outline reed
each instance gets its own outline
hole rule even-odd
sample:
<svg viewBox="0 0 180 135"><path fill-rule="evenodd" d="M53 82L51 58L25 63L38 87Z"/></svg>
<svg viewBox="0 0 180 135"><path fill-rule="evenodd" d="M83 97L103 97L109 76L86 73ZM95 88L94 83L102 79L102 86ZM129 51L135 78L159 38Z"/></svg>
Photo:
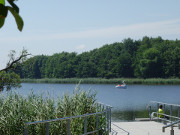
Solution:
<svg viewBox="0 0 180 135"><path fill-rule="evenodd" d="M28 122L39 121L50 119L62 118L64 117L80 115L88 113L94 113L98 111L102 111L102 108L97 108L96 104L96 93L92 93L91 91L86 91L76 88L73 95L64 94L64 96L57 99L56 100L50 97L43 98L43 95L36 95L32 92L26 97L24 97L15 92L11 92L6 96L1 96L0 101L0 134L3 135L7 134L8 135L14 135L14 134L18 135L23 134L25 126L24 123ZM50 135L60 135L67 134L67 123L65 120L63 121L54 122L50 123ZM83 127L84 123L84 119L81 118L71 119L71 134L80 134L84 131ZM28 135L45 135L45 124L37 124L35 125L30 125L28 128ZM95 116L89 116L88 119L88 125L87 129L93 131L96 127L96 121ZM105 124L104 116L99 116L101 125Z"/></svg>
<svg viewBox="0 0 180 135"><path fill-rule="evenodd" d="M118 84L122 82L124 79L127 84L138 84L155 85L179 85L180 83L180 79L178 78L171 78L167 79L159 78L150 78L146 79L132 78L115 78L111 79L99 78L67 78L62 79L61 77L60 79L54 78L46 78L42 79L22 79L22 82L25 83L51 83L68 84L66 83L77 84L81 79L81 84Z"/></svg>

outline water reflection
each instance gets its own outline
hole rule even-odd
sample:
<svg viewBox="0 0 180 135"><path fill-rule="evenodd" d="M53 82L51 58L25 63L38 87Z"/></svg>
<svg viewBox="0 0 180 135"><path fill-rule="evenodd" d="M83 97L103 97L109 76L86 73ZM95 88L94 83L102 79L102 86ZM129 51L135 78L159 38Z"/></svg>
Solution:
<svg viewBox="0 0 180 135"><path fill-rule="evenodd" d="M149 111L147 110L139 110L141 111L135 110L121 110L123 111L119 110L112 110L112 121L134 121L136 117L137 118L148 118L149 116Z"/></svg>

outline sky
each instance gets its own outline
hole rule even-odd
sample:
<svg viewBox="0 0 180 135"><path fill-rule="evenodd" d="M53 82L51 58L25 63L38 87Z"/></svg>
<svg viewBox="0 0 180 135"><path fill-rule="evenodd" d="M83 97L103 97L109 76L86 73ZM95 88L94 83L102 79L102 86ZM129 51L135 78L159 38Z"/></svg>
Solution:
<svg viewBox="0 0 180 135"><path fill-rule="evenodd" d="M39 55L53 55L54 53L69 52L76 52L79 54L83 52L99 48L106 44L111 44L115 42L122 42L125 38L130 38L134 40L141 40L144 36L153 37L161 36L162 38L171 40L180 39L180 0L50 0L18 0L16 3L20 9L20 14L24 22L24 27L21 33L18 29L13 17L9 12L4 25L0 30L0 69L5 68L6 64L8 61L8 55L11 50L15 50L18 56L24 47L32 56Z"/></svg>

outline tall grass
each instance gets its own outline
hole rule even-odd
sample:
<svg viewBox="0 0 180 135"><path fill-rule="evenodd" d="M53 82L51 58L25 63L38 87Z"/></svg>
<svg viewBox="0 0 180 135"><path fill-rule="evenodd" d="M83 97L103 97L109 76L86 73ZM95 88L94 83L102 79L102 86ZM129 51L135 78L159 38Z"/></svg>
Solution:
<svg viewBox="0 0 180 135"><path fill-rule="evenodd" d="M27 122L39 121L66 117L80 115L88 113L94 113L98 111L102 111L102 108L97 108L96 104L96 93L92 93L91 91L87 91L76 89L73 95L66 94L62 97L56 100L49 97L45 98L41 95L39 96L32 93L27 96L29 97L24 97L18 94L13 92L9 93L6 97L1 95L0 102L0 135L19 135L23 134L25 126L24 124ZM63 135L67 134L67 121L59 121L50 123L49 128L50 126L50 135ZM71 130L71 134L76 135L82 134L84 130L83 128L84 122L84 118L78 118L72 119L70 124ZM45 124L37 124L35 125L30 125L28 128L28 134L33 135L45 135ZM95 116L90 116L86 119L88 119L88 125L87 129L90 131L95 130L96 126L96 121ZM101 114L100 119L101 125L105 124L104 118Z"/></svg>
<svg viewBox="0 0 180 135"><path fill-rule="evenodd" d="M153 85L153 84L157 85L161 84L170 85L168 84L175 85L180 84L180 79L178 78L168 78L170 79L156 78L143 79L135 78L116 78L112 79L98 78L82 78L84 79L74 78L66 78L62 79L52 78L45 78L43 79L22 79L22 82L27 83L58 83L62 84L71 83L76 84L81 80L81 84L118 84L122 82L124 79L127 84L142 84Z"/></svg>

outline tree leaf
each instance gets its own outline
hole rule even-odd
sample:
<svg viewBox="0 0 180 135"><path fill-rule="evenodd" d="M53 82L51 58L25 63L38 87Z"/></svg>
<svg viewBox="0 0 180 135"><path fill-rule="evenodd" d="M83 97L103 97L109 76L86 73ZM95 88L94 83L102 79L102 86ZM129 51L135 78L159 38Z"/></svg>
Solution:
<svg viewBox="0 0 180 135"><path fill-rule="evenodd" d="M17 13L19 13L19 9L17 5L13 3L15 2L12 0L7 0L9 3Z"/></svg>
<svg viewBox="0 0 180 135"><path fill-rule="evenodd" d="M0 18L0 28L4 25L5 19L6 18Z"/></svg>
<svg viewBox="0 0 180 135"><path fill-rule="evenodd" d="M5 18L7 15L8 11L7 7L6 7L2 4L0 4L0 28L4 25L5 19ZM2 2L2 1L1 0L1 2Z"/></svg>
<svg viewBox="0 0 180 135"><path fill-rule="evenodd" d="M7 6L8 10L11 12L14 17L16 21L17 26L20 31L22 31L24 24L23 20L19 14L18 14L14 8Z"/></svg>
<svg viewBox="0 0 180 135"><path fill-rule="evenodd" d="M0 0L0 4L6 5L5 4L5 0Z"/></svg>
<svg viewBox="0 0 180 135"><path fill-rule="evenodd" d="M8 11L7 7L2 4L0 4L0 18L5 18L7 15Z"/></svg>

